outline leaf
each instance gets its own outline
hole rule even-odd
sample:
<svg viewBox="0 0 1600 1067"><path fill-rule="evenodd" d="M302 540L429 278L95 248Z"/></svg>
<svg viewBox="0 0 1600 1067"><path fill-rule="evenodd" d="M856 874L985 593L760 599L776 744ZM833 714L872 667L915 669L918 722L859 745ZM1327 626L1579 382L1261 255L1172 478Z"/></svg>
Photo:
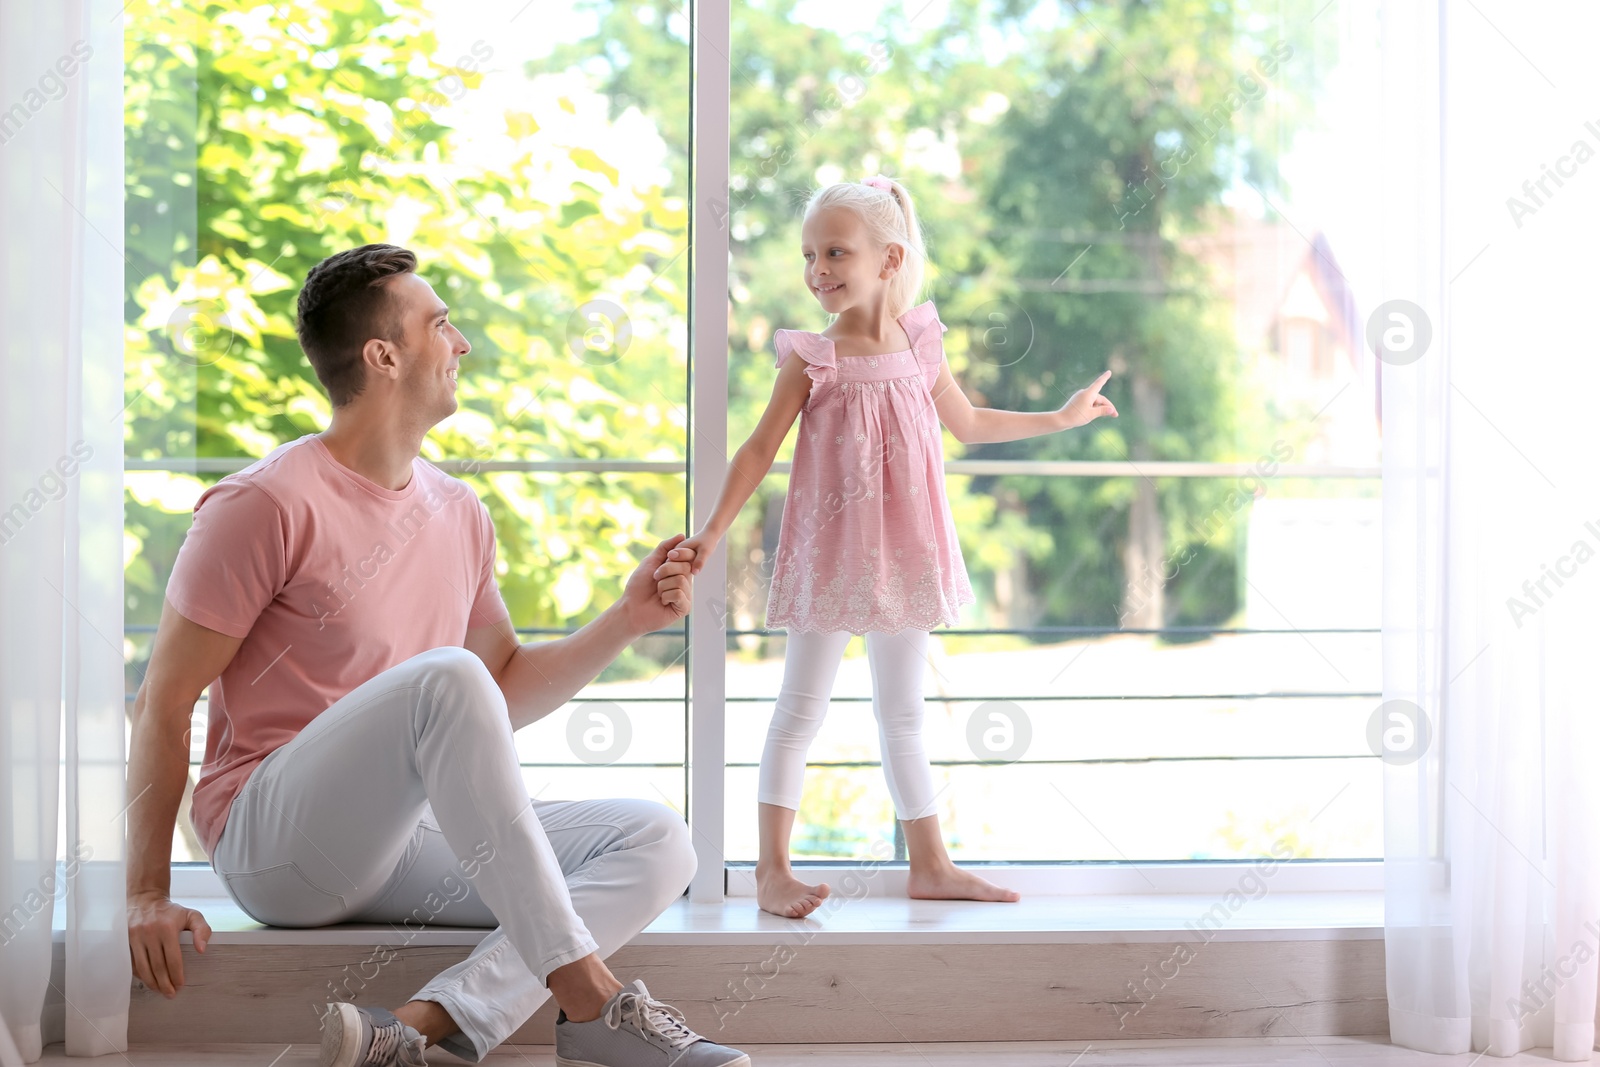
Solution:
<svg viewBox="0 0 1600 1067"><path fill-rule="evenodd" d="M619 181L619 171L613 166L602 159L591 149L579 147L572 150L569 154L573 163L583 169L605 175L613 185L617 185Z"/></svg>
<svg viewBox="0 0 1600 1067"><path fill-rule="evenodd" d="M580 200L567 203L562 206L558 221L561 228L565 229L572 227L574 223L581 219L598 214L600 210L598 205L589 200Z"/></svg>
<svg viewBox="0 0 1600 1067"><path fill-rule="evenodd" d="M524 112L506 111L505 116L507 134L512 140L519 141L529 138L538 133L541 127L537 120L531 115Z"/></svg>

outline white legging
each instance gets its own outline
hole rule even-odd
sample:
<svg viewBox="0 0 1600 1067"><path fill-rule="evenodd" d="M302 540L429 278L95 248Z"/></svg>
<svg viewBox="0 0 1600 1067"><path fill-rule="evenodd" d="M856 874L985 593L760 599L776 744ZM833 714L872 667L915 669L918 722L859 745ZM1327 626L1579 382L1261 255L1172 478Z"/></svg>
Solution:
<svg viewBox="0 0 1600 1067"><path fill-rule="evenodd" d="M907 628L897 633L868 632L866 642L873 685L873 705L878 724L882 764L897 818L908 821L936 813L932 775L923 740L923 682L929 633ZM850 634L842 631L827 633L788 633L784 677L765 744L758 777L758 801L798 810L807 752L827 712L832 689Z"/></svg>

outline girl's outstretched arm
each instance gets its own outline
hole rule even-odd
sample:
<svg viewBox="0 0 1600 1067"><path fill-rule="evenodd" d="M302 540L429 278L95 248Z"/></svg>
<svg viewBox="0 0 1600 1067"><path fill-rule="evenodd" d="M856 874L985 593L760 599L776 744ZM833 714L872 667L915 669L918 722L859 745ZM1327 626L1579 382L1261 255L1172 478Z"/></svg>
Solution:
<svg viewBox="0 0 1600 1067"><path fill-rule="evenodd" d="M1110 401L1099 392L1111 375L1107 369L1089 386L1075 392L1059 410L1044 412L1024 412L987 408L975 408L954 379L949 366L944 364L932 390L938 418L962 444L970 444L1012 441L1082 426L1101 416L1117 417L1118 413Z"/></svg>
<svg viewBox="0 0 1600 1067"><path fill-rule="evenodd" d="M692 574L698 574L747 501L770 470L776 454L793 426L809 395L811 381L806 372L806 362L797 357L787 360L779 372L769 403L751 436L732 457L728 474L709 519L700 531L678 545L672 558L681 562L685 548L693 553Z"/></svg>

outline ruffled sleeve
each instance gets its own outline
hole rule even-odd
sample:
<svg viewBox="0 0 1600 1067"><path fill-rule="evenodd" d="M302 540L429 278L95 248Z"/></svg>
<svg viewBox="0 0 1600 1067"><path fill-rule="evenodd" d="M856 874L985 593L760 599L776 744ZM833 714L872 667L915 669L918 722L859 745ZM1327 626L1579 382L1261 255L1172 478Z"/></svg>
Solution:
<svg viewBox="0 0 1600 1067"><path fill-rule="evenodd" d="M948 329L939 318L934 303L930 300L912 308L901 317L901 322L906 332L927 384L931 387L938 377L945 358L941 335Z"/></svg>
<svg viewBox="0 0 1600 1067"><path fill-rule="evenodd" d="M837 367L833 341L819 334L797 330L780 329L775 332L776 366L781 368L792 355L798 354L807 364L806 373L813 381L818 383L832 381L836 376Z"/></svg>

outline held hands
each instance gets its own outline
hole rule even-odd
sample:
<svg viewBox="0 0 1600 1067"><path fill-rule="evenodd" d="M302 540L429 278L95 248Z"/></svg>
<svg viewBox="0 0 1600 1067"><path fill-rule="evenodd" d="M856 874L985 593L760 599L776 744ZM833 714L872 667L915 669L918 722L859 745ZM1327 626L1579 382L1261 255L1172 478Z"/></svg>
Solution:
<svg viewBox="0 0 1600 1067"><path fill-rule="evenodd" d="M688 614L692 605L692 584L689 561L693 556L679 547L685 537L680 534L660 543L638 566L628 579L618 604L625 609L638 629L649 632L674 623Z"/></svg>
<svg viewBox="0 0 1600 1067"><path fill-rule="evenodd" d="M148 987L171 999L184 984L183 963L179 937L183 930L192 930L195 950L204 953L212 931L200 912L175 903L164 892L150 891L131 894L128 899L128 932L133 975Z"/></svg>
<svg viewBox="0 0 1600 1067"><path fill-rule="evenodd" d="M703 530L692 537L686 539L679 544L677 552L688 552L687 556L673 556L690 561L692 565L691 574L698 575L703 568L706 560L715 550L720 539Z"/></svg>
<svg viewBox="0 0 1600 1067"><path fill-rule="evenodd" d="M688 614L692 605L692 577L704 568L705 558L716 548L716 541L703 532L692 538L677 535L659 544L654 552L638 566L625 589L623 600L629 603L646 632L666 626Z"/></svg>
<svg viewBox="0 0 1600 1067"><path fill-rule="evenodd" d="M1066 428L1073 428L1085 425L1102 416L1118 417L1118 413L1111 401L1099 394L1112 372L1107 369L1089 386L1074 392L1060 411L1066 421Z"/></svg>

